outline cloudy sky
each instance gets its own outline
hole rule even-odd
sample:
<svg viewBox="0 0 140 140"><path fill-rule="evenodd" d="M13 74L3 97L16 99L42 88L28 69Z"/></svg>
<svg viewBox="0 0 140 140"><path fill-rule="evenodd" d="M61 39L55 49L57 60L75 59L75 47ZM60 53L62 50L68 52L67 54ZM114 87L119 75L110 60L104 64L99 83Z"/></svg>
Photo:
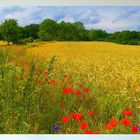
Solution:
<svg viewBox="0 0 140 140"><path fill-rule="evenodd" d="M91 6L89 7L81 6L34 6L0 6L0 22L4 20L5 19L14 18L18 20L18 23L22 26L33 23L39 23L44 19L49 18L59 22L63 21L70 22L80 21L84 23L84 26L88 29L92 29L90 28L97 29L102 29L111 32L125 30L136 30L140 31L140 6L136 7L121 7L123 6L116 7L112 6L108 7L102 6Z"/></svg>

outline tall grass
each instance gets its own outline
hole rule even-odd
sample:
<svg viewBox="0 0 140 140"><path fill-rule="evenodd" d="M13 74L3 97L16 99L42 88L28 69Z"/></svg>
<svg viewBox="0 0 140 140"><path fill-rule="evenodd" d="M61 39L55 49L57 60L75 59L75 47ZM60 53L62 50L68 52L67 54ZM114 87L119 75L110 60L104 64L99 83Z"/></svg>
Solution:
<svg viewBox="0 0 140 140"><path fill-rule="evenodd" d="M132 90L125 90L120 93L106 87L101 83L97 79L94 84L86 79L77 74L72 73L68 73L64 70L57 72L57 70L59 64L56 56L52 57L48 60L36 61L38 60L34 58L27 58L26 51L22 51L25 49L17 48L2 48L0 51L0 133L7 133L26 134L31 133L36 134L40 133L41 134L52 134L57 133L66 134L83 134L87 129L97 133L110 134L108 133L127 134L132 133L131 126L133 125L140 126L140 111L137 107L137 103L134 99L139 97L139 93L132 94ZM62 121L62 117L65 116L69 117L72 112L78 113L82 114L82 121L87 122L89 127L83 130L80 128L81 123L78 123L77 120L71 119L66 123ZM124 116L122 112L128 109L133 111L133 115L127 117L131 120L131 124L128 128L122 124L121 121ZM105 126L109 123L109 122L112 117L116 119L118 123L118 126L110 130L106 130ZM72 92L68 93L64 93L64 89L71 88ZM89 116L89 111L95 112L93 116ZM54 126L60 126L59 130L54 130ZM76 94L78 90L82 94ZM98 75L94 74L98 77Z"/></svg>

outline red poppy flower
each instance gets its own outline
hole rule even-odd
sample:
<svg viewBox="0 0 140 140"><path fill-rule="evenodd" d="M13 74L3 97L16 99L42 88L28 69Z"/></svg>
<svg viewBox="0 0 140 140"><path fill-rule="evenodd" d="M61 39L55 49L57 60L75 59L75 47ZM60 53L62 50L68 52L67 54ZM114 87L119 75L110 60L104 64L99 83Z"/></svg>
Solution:
<svg viewBox="0 0 140 140"><path fill-rule="evenodd" d="M131 129L134 134L137 134L138 132L138 127L136 126L132 126L132 128Z"/></svg>
<svg viewBox="0 0 140 140"><path fill-rule="evenodd" d="M83 133L86 134L93 134L95 133L89 130L87 130Z"/></svg>
<svg viewBox="0 0 140 140"><path fill-rule="evenodd" d="M72 84L72 81L68 81L67 84L70 85Z"/></svg>
<svg viewBox="0 0 140 140"><path fill-rule="evenodd" d="M50 84L57 85L57 84L56 80L51 80L47 83Z"/></svg>
<svg viewBox="0 0 140 140"><path fill-rule="evenodd" d="M116 127L118 124L115 118L113 118L110 120L110 124L112 127Z"/></svg>
<svg viewBox="0 0 140 140"><path fill-rule="evenodd" d="M19 79L20 78L16 77L16 81L19 81Z"/></svg>
<svg viewBox="0 0 140 140"><path fill-rule="evenodd" d="M62 122L67 123L70 121L70 118L65 116L62 116Z"/></svg>
<svg viewBox="0 0 140 140"><path fill-rule="evenodd" d="M69 75L65 74L64 77L65 78L69 78Z"/></svg>
<svg viewBox="0 0 140 140"><path fill-rule="evenodd" d="M77 113L76 116L77 121L80 122L81 122L82 116L82 114L81 113Z"/></svg>
<svg viewBox="0 0 140 140"><path fill-rule="evenodd" d="M77 95L81 95L83 93L79 90L77 90L76 93Z"/></svg>
<svg viewBox="0 0 140 140"><path fill-rule="evenodd" d="M133 113L132 110L124 110L123 113L124 116L132 116Z"/></svg>
<svg viewBox="0 0 140 140"><path fill-rule="evenodd" d="M110 123L106 125L105 128L107 130L112 130L113 128L111 124Z"/></svg>
<svg viewBox="0 0 140 140"><path fill-rule="evenodd" d="M48 73L45 71L44 70L43 76L46 77L47 77Z"/></svg>
<svg viewBox="0 0 140 140"><path fill-rule="evenodd" d="M85 92L89 92L90 91L89 88L85 88L84 91Z"/></svg>
<svg viewBox="0 0 140 140"><path fill-rule="evenodd" d="M83 130L87 128L88 127L88 123L86 122L82 122L80 128L81 129Z"/></svg>
<svg viewBox="0 0 140 140"><path fill-rule="evenodd" d="M73 92L73 89L71 88L64 88L63 91L64 94L69 94Z"/></svg>
<svg viewBox="0 0 140 140"><path fill-rule="evenodd" d="M75 117L76 119L76 112L75 114L74 112L70 114L70 117L74 119Z"/></svg>
<svg viewBox="0 0 140 140"><path fill-rule="evenodd" d="M126 126L130 126L130 120L127 118L123 118L121 121L122 124Z"/></svg>
<svg viewBox="0 0 140 140"><path fill-rule="evenodd" d="M83 87L82 84L77 85L80 87L78 88L82 88Z"/></svg>
<svg viewBox="0 0 140 140"><path fill-rule="evenodd" d="M94 116L94 112L90 111L89 110L89 114L88 112L89 116Z"/></svg>

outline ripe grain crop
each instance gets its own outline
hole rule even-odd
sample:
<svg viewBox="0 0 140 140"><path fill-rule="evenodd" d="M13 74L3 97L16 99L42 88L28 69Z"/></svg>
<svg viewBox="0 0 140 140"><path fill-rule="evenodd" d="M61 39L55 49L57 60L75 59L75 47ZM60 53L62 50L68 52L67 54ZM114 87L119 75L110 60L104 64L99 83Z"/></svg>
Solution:
<svg viewBox="0 0 140 140"><path fill-rule="evenodd" d="M1 119L0 130L1 133L42 133L77 134L109 134L139 133L138 128L140 125L140 52L140 46L121 45L113 43L103 42L36 42L33 44L29 44L26 46L6 46L1 48L0 62L1 73L0 78L1 82L0 95L1 97L0 102L1 106L0 115Z"/></svg>

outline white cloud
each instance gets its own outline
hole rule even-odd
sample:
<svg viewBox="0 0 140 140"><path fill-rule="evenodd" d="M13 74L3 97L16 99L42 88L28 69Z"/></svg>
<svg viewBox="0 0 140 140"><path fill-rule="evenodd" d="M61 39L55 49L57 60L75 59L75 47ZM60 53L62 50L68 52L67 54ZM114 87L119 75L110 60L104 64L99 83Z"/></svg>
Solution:
<svg viewBox="0 0 140 140"><path fill-rule="evenodd" d="M39 23L46 18L50 18L57 21L58 22L62 21L71 22L79 21L83 22L86 28L91 29L91 28L98 29L103 29L111 32L115 31L124 30L140 30L140 24L139 26L140 20L140 7L100 7L102 6L97 7L91 6L87 7L81 6L83 7L75 7L77 6L71 7L65 7L55 6L56 7L39 6L13 6L9 7L0 7L0 15L1 13L0 21L5 20L3 19L13 18L18 19L20 25L25 25L33 23Z"/></svg>

